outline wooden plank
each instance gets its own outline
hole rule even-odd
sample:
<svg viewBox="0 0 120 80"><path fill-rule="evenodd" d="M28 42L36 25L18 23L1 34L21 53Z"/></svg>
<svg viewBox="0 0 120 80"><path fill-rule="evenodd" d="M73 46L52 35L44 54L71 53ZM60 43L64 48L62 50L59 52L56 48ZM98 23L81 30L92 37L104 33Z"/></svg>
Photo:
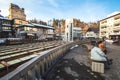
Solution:
<svg viewBox="0 0 120 80"><path fill-rule="evenodd" d="M10 58L12 56L8 55L6 56L4 56L0 57L0 60L7 59L5 58Z"/></svg>
<svg viewBox="0 0 120 80"><path fill-rule="evenodd" d="M16 59L14 60L6 62L10 65L13 65L18 63L22 61L18 59Z"/></svg>
<svg viewBox="0 0 120 80"><path fill-rule="evenodd" d="M4 66L4 65L0 64L0 69L5 67Z"/></svg>

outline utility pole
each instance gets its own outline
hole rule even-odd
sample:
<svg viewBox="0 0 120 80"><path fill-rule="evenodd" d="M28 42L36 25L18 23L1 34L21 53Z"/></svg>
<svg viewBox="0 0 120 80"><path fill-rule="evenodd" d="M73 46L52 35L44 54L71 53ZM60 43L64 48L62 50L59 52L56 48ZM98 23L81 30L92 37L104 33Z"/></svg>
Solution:
<svg viewBox="0 0 120 80"><path fill-rule="evenodd" d="M0 32L2 31L2 19L0 19ZM0 33L0 35L0 39L2 35ZM0 11L1 12L1 9ZM0 15L1 17L1 14Z"/></svg>
<svg viewBox="0 0 120 80"><path fill-rule="evenodd" d="M58 26L60 31L59 32L59 38L61 41L61 28L62 24L61 21L59 21Z"/></svg>

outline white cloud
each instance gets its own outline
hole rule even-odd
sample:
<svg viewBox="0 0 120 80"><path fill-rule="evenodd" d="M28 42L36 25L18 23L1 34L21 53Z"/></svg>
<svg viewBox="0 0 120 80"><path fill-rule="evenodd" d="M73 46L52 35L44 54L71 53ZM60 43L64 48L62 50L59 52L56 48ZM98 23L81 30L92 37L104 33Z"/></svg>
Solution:
<svg viewBox="0 0 120 80"><path fill-rule="evenodd" d="M91 21L96 21L104 17L105 17L105 14L106 16L108 12L107 11L106 7L104 5L96 3L89 3L91 2L83 4L80 8L82 9L78 9L82 12L80 12L81 18L85 19L84 20L88 22Z"/></svg>
<svg viewBox="0 0 120 80"><path fill-rule="evenodd" d="M103 4L94 3L88 2L84 3L82 5L74 7L74 8L68 10L66 13L65 17L69 17L78 18L82 21L88 22L92 21L90 22L99 20L101 19L106 17L105 16L109 13L108 12L106 8Z"/></svg>
<svg viewBox="0 0 120 80"><path fill-rule="evenodd" d="M48 1L52 6L57 7L58 7L57 1L56 3L55 0L48 0Z"/></svg>
<svg viewBox="0 0 120 80"><path fill-rule="evenodd" d="M70 3L64 3L66 4L62 3L65 5L60 5L57 0L41 0L37 1L33 0L8 0L6 1L0 0L1 6L0 4L0 8L1 12L0 13L4 16L8 16L9 13L8 10L10 3L12 3L16 4L21 7L25 8L25 13L27 17L27 19L31 19L35 18L44 20L45 21L46 21L53 18L64 19L71 18L71 17L80 19L81 20L86 22L95 21L105 18L108 13L109 13L104 4L102 4L91 2L85 2L79 5L74 5L71 7L72 6L68 4Z"/></svg>
<svg viewBox="0 0 120 80"><path fill-rule="evenodd" d="M115 12L108 14L107 17L109 17L117 14L120 13L119 11L115 11Z"/></svg>
<svg viewBox="0 0 120 80"><path fill-rule="evenodd" d="M14 0L8 0L6 1L0 0L0 7L1 13L0 14L2 14L4 16L8 16L9 14L9 7L10 3L18 3L18 4L24 1L22 0L16 0L18 1Z"/></svg>
<svg viewBox="0 0 120 80"><path fill-rule="evenodd" d="M36 0L8 0L6 1L0 0L0 10L1 10L0 14L4 16L8 16L9 14L9 7L10 3L16 4L21 8L25 8L25 13L28 17L32 17L37 14L33 14L37 12L31 12L35 10L34 9L38 8L38 4L40 5L44 3L44 0L40 0L36 2L34 1ZM36 3L37 5L35 5Z"/></svg>
<svg viewBox="0 0 120 80"><path fill-rule="evenodd" d="M7 1L0 0L0 10L1 10L0 14L2 14L4 16L8 16L8 10L9 4L9 0Z"/></svg>

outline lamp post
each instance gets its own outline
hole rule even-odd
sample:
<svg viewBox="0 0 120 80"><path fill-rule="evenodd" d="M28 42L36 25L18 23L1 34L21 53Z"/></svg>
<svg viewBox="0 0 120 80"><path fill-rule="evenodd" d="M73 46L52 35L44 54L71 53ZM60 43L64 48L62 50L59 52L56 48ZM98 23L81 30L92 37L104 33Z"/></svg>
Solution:
<svg viewBox="0 0 120 80"><path fill-rule="evenodd" d="M59 32L59 40L61 40L61 25L62 25L61 21L58 22Z"/></svg>
<svg viewBox="0 0 120 80"><path fill-rule="evenodd" d="M2 19L0 19L0 32L2 31ZM0 39L2 35L0 33L0 35ZM1 12L1 9L0 11ZM1 14L0 15L1 17Z"/></svg>

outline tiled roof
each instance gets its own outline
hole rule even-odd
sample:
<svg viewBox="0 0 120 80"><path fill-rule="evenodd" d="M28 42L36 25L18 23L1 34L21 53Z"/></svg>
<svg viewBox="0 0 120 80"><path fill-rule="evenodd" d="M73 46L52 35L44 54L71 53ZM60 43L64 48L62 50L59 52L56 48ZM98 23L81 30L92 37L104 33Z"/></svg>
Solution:
<svg viewBox="0 0 120 80"><path fill-rule="evenodd" d="M44 25L38 24L24 24L26 25L19 25L22 26L35 27L39 27L49 29L55 29L53 27Z"/></svg>
<svg viewBox="0 0 120 80"><path fill-rule="evenodd" d="M99 31L99 28L89 28L88 31L92 31L96 33L100 32Z"/></svg>
<svg viewBox="0 0 120 80"><path fill-rule="evenodd" d="M0 13L0 18L4 18L3 17Z"/></svg>

